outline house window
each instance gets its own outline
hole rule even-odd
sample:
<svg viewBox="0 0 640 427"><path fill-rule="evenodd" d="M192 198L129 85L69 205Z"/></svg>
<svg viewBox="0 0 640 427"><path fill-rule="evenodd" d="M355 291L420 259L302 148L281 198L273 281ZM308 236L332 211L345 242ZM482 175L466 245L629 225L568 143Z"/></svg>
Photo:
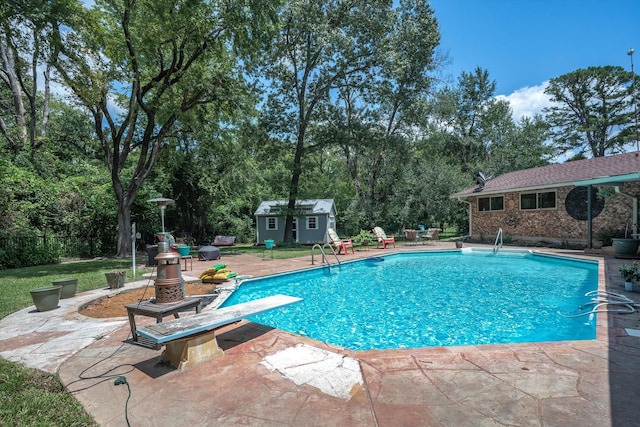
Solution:
<svg viewBox="0 0 640 427"><path fill-rule="evenodd" d="M275 217L268 217L267 220L267 230L276 230L278 229L277 224L277 218Z"/></svg>
<svg viewBox="0 0 640 427"><path fill-rule="evenodd" d="M504 196L495 196L493 197L483 197L478 199L478 211L497 211L504 210Z"/></svg>
<svg viewBox="0 0 640 427"><path fill-rule="evenodd" d="M312 229L314 230L318 228L317 226L317 222L318 218L316 217L308 217L306 218L307 224L307 229L311 230Z"/></svg>
<svg viewBox="0 0 640 427"><path fill-rule="evenodd" d="M556 194L555 190L550 192L542 192L521 194L520 199L521 201L520 206L522 210L550 209L556 209Z"/></svg>

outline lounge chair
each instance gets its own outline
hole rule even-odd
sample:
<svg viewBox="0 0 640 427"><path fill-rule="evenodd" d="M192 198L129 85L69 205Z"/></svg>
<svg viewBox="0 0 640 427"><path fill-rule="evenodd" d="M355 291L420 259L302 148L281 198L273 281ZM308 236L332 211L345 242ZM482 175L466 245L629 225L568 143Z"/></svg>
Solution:
<svg viewBox="0 0 640 427"><path fill-rule="evenodd" d="M418 234L417 230L411 229L404 229L405 239L408 245L409 244L414 244L414 246L417 242Z"/></svg>
<svg viewBox="0 0 640 427"><path fill-rule="evenodd" d="M385 250L388 244L393 244L394 249L395 247L395 237L393 236L387 236L385 232L382 228L378 227L375 227L372 231L376 236L378 240L378 243L377 248L380 248L380 244Z"/></svg>
<svg viewBox="0 0 640 427"><path fill-rule="evenodd" d="M214 242L211 243L212 246L235 246L236 244L236 236L230 236L216 235L214 239Z"/></svg>
<svg viewBox="0 0 640 427"><path fill-rule="evenodd" d="M335 230L331 228L327 228L327 234L329 241L329 243L333 245L334 249L337 249L337 253L339 254L343 252L345 256L347 253L347 249L351 247L352 253L355 253L354 250L353 244L351 239L340 239L337 234Z"/></svg>
<svg viewBox="0 0 640 427"><path fill-rule="evenodd" d="M436 241L439 239L439 234L441 230L442 229L436 228L430 228L425 231L424 239L427 241L431 240Z"/></svg>

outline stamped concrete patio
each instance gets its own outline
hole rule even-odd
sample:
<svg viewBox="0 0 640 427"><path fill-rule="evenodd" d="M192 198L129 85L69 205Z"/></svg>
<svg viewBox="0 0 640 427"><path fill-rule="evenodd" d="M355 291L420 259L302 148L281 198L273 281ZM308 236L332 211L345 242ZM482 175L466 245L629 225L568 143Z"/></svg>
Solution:
<svg viewBox="0 0 640 427"><path fill-rule="evenodd" d="M640 337L634 336L640 328L640 314L599 314L596 340L533 344L444 347L388 351L351 351L245 321L218 330L218 342L225 352L224 356L181 372L161 362L161 352L132 343L127 319L89 320L80 318L75 307L71 305L44 314L25 310L0 320L0 356L58 372L64 384L95 418L103 426L141 425L346 426L640 426ZM265 359L302 344L357 362L362 381L354 384L346 398L314 385L326 372L297 383L265 363ZM221 260L238 273L258 276L310 267L310 257L287 260L262 259L246 255L228 255ZM600 288L628 295L636 300L638 294L624 292L618 271L621 261L607 255L587 256L600 261ZM77 331L99 322L110 324L88 342L79 340ZM435 245L397 248L404 250L453 248L453 242ZM194 270L183 273L195 276L212 263L195 261ZM344 259L380 255L380 249L340 257ZM21 326L35 317L40 317L40 324L21 331ZM293 369L305 364L308 360L290 360ZM115 379L120 376L126 377L126 384L114 385ZM585 256L582 252L564 251L572 255ZM47 344L57 341L55 349Z"/></svg>

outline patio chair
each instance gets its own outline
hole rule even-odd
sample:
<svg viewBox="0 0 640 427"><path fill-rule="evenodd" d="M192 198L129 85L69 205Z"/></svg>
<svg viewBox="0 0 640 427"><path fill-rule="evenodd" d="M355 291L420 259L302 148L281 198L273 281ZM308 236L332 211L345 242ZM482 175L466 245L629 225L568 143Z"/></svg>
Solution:
<svg viewBox="0 0 640 427"><path fill-rule="evenodd" d="M352 253L355 253L354 250L353 244L351 239L340 239L336 232L333 228L327 228L327 234L330 244L333 245L334 249L337 249L337 253L339 254L343 252L345 256L347 253L347 249L351 247Z"/></svg>
<svg viewBox="0 0 640 427"><path fill-rule="evenodd" d="M387 236L384 230L380 227L374 227L373 232L376 236L378 240L378 243L377 248L381 248L380 247L381 244L384 249L386 249L387 245L392 244L395 249L395 236Z"/></svg>
<svg viewBox="0 0 640 427"><path fill-rule="evenodd" d="M431 241L435 241L439 240L439 234L441 230L442 229L436 228L428 228L425 233L424 238L427 242L431 240Z"/></svg>
<svg viewBox="0 0 640 427"><path fill-rule="evenodd" d="M411 229L404 229L405 239L408 245L414 244L413 245L417 244L418 234L417 230Z"/></svg>

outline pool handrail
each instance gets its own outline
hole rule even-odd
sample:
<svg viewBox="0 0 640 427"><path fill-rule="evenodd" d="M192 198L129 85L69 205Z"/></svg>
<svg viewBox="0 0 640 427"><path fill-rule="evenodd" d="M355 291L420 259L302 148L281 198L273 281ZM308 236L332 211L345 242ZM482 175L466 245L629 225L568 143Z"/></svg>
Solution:
<svg viewBox="0 0 640 427"><path fill-rule="evenodd" d="M495 240L493 249L493 253L496 254L501 247L502 249L503 243L503 231L501 227L498 230L498 232Z"/></svg>
<svg viewBox="0 0 640 427"><path fill-rule="evenodd" d="M332 245L326 242L321 246L317 243L313 245L311 252L311 262L313 266L314 264L314 250L316 247L321 251L323 263L326 262L330 269L331 265L328 259L324 250L324 248L328 246L336 259L338 265L342 264L341 263Z"/></svg>

